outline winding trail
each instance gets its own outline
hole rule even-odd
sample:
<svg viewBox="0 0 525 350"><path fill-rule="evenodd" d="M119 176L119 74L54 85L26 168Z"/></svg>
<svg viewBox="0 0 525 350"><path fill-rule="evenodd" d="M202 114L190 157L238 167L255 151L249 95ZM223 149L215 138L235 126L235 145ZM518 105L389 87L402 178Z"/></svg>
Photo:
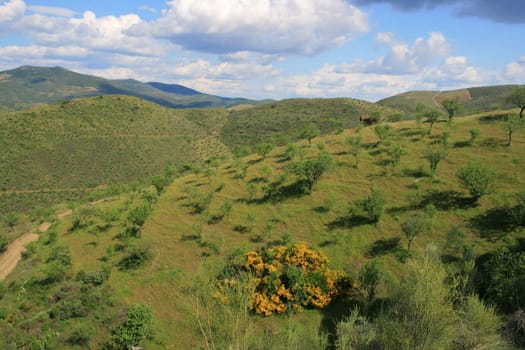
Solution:
<svg viewBox="0 0 525 350"><path fill-rule="evenodd" d="M8 275L17 265L21 258L27 244L38 240L40 236L38 234L30 232L25 234L9 244L6 251L0 255L0 281L3 281ZM51 227L52 223L48 222L44 222L38 226L38 233L44 233ZM61 220L73 212L69 210L64 212L57 215L58 219Z"/></svg>
<svg viewBox="0 0 525 350"><path fill-rule="evenodd" d="M0 257L0 281L3 281L7 276L16 266L22 256L22 254L25 250L25 245L38 240L39 235L34 233L28 233L10 243L6 251Z"/></svg>

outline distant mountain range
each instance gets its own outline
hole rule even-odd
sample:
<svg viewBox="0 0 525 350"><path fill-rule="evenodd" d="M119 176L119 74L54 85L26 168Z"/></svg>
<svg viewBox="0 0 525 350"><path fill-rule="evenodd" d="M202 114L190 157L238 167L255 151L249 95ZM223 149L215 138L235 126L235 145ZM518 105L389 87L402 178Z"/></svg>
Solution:
<svg viewBox="0 0 525 350"><path fill-rule="evenodd" d="M243 108L247 105L261 105L272 101L266 100L254 100L243 98L230 98L206 94L179 84L167 84L159 82L150 82L146 83L131 79L121 80L112 80L94 76L77 73L60 67L45 67L23 66L15 69L0 72L0 111L8 111L28 109L36 105L49 104L55 102L88 97L119 94L141 98L166 107L177 108L236 107ZM376 105L396 110L411 118L416 112L416 105L421 104L430 107L444 110L442 106L442 101L448 98L458 98L462 104L462 108L458 115L464 115L501 108L510 108L514 106L505 103L506 98L517 85L503 85L497 86L477 87L447 91L412 91L389 97L377 102Z"/></svg>
<svg viewBox="0 0 525 350"><path fill-rule="evenodd" d="M60 67L43 67L23 66L15 69L0 72L0 111L23 110L37 105L78 98L106 95L120 94L137 97L168 107L179 108L226 107L230 107L242 104L258 104L262 102L243 98L228 98L207 94L176 84L171 85L156 82L146 83L131 79L123 80L111 80L99 77L77 73Z"/></svg>

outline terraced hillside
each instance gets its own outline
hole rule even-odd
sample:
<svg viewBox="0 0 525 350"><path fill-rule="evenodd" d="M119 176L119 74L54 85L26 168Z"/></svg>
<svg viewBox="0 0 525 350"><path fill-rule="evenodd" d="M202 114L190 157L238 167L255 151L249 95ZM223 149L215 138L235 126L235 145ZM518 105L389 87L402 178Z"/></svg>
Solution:
<svg viewBox="0 0 525 350"><path fill-rule="evenodd" d="M411 91L383 99L377 102L377 104L397 109L411 116L415 115L417 105L420 104L428 108L435 108L440 109L445 113L442 103L444 99L453 99L457 98L461 103L462 107L459 111L458 115L466 115L498 109L515 107L505 102L506 97L510 95L512 91L518 85L503 85L498 86L476 87L464 89L448 91Z"/></svg>

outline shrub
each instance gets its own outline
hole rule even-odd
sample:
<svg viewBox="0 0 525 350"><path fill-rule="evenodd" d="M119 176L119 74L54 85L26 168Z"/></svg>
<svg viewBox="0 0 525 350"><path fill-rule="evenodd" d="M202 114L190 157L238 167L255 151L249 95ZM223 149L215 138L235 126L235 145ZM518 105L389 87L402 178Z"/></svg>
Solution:
<svg viewBox="0 0 525 350"><path fill-rule="evenodd" d="M482 196L491 192L494 186L496 178L496 172L483 164L478 162L471 162L462 167L457 171L456 175L461 185L468 190L473 199L477 201Z"/></svg>
<svg viewBox="0 0 525 350"><path fill-rule="evenodd" d="M149 205L145 204L140 206L139 206L131 210L128 215L128 221L133 225L139 227L139 228L143 226L149 215L151 210Z"/></svg>
<svg viewBox="0 0 525 350"><path fill-rule="evenodd" d="M140 344L144 340L153 336L153 316L151 308L145 305L138 304L133 306L128 310L126 321L115 330L111 338L111 347L114 349L124 350Z"/></svg>
<svg viewBox="0 0 525 350"><path fill-rule="evenodd" d="M246 253L244 262L231 261L229 266L224 270L228 272L222 276L224 283L231 284L243 274L247 273L253 276L256 286L250 302L249 308L259 315L269 316L273 314L279 314L297 311L304 307L325 308L335 296L344 294L349 295L355 295L356 284L347 276L342 273L328 269L328 260L323 254L313 250L302 244L297 244L290 247L284 246L273 247L267 250L263 249Z"/></svg>
<svg viewBox="0 0 525 350"><path fill-rule="evenodd" d="M118 264L121 269L126 270L139 268L141 266L152 257L152 253L150 248L146 246L142 245L132 245L126 249L127 255L122 258Z"/></svg>
<svg viewBox="0 0 525 350"><path fill-rule="evenodd" d="M85 323L81 323L75 325L68 339L68 343L75 345L87 345L92 337L95 335L95 330L93 326Z"/></svg>
<svg viewBox="0 0 525 350"><path fill-rule="evenodd" d="M9 244L9 242L7 238L3 235L0 235L0 253L5 252Z"/></svg>
<svg viewBox="0 0 525 350"><path fill-rule="evenodd" d="M386 201L382 190L372 189L370 195L360 199L354 201L349 211L348 218L350 220L354 217L361 217L373 223L377 223L383 214Z"/></svg>
<svg viewBox="0 0 525 350"><path fill-rule="evenodd" d="M481 133L480 130L481 129L475 128L471 129L470 130L470 138L469 143L472 147L474 145L476 141L479 137Z"/></svg>
<svg viewBox="0 0 525 350"><path fill-rule="evenodd" d="M372 302L375 296L376 290L379 284L381 277L381 272L377 260L371 260L364 264L360 270L358 276L361 288L365 293L367 302Z"/></svg>

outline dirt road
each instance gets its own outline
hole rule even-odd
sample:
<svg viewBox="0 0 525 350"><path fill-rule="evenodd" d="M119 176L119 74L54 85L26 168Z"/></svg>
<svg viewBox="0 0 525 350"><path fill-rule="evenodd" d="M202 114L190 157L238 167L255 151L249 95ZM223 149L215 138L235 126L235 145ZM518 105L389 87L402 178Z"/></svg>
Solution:
<svg viewBox="0 0 525 350"><path fill-rule="evenodd" d="M7 251L0 255L0 281L4 280L7 276L16 266L18 262L21 258L22 254L25 250L25 245L31 242L38 240L39 235L34 233L28 233L14 241L8 246Z"/></svg>

